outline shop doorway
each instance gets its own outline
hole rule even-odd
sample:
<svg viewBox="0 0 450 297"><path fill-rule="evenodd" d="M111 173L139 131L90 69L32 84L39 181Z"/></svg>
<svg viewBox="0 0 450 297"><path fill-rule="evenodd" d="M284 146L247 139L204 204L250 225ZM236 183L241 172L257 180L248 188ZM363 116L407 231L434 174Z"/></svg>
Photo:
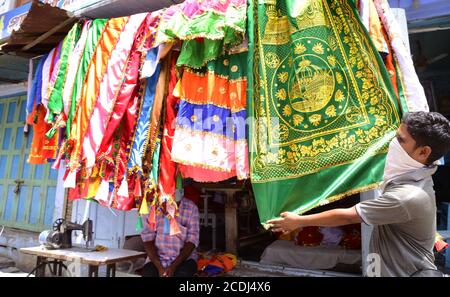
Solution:
<svg viewBox="0 0 450 297"><path fill-rule="evenodd" d="M54 215L58 171L51 169L49 164L36 166L27 163L33 136L32 128L29 133L24 135L24 127L26 119L26 94L13 97L0 98L0 221L0 225L7 227L30 231L39 232L52 226Z"/></svg>

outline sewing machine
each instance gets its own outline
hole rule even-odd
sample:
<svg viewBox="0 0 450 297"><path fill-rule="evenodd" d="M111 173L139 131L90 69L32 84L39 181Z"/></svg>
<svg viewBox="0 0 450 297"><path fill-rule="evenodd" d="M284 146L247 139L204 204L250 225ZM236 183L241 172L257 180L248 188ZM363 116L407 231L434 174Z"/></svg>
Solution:
<svg viewBox="0 0 450 297"><path fill-rule="evenodd" d="M72 231L82 231L83 235L83 238L86 243L86 248L88 248L90 243L93 239L93 220L87 220L84 224L80 225L75 223L69 222L63 219L58 219L53 225L53 230L48 230L41 233L39 237L39 241L41 245L48 249L68 249L72 248Z"/></svg>

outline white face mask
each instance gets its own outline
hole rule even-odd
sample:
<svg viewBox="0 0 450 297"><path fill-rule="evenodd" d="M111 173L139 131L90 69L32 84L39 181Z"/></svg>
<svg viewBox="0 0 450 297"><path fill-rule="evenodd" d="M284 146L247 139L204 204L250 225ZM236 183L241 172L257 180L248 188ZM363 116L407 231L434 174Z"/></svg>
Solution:
<svg viewBox="0 0 450 297"><path fill-rule="evenodd" d="M390 144L386 162L384 173L384 181L387 182L403 174L423 168L425 165L413 159L403 148L396 137Z"/></svg>

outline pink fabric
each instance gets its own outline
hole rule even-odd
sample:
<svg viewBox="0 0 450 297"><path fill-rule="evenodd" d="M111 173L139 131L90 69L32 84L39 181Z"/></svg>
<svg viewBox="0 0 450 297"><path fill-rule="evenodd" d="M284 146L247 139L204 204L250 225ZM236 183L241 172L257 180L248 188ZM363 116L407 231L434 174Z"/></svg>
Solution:
<svg viewBox="0 0 450 297"><path fill-rule="evenodd" d="M125 73L125 69L132 46L139 28L147 17L149 13L143 13L131 16L128 22L120 36L119 42L114 50L108 63L107 71L104 76L100 86L99 96L94 109L87 132L84 137L83 148L84 157L86 160L86 167L91 168L95 165L96 157L103 139L117 95L123 81Z"/></svg>
<svg viewBox="0 0 450 297"><path fill-rule="evenodd" d="M230 177L236 176L240 179L245 179L249 176L248 153L247 141L235 141L213 133L199 132L184 129L180 127L177 127L173 142L178 144L172 148L172 159L179 164L190 166L191 165L196 168L186 168L180 169L185 177L190 177L198 181L215 181L222 180L225 175ZM196 173L197 168L209 169L208 171L200 170ZM209 178L205 174L210 174Z"/></svg>
<svg viewBox="0 0 450 297"><path fill-rule="evenodd" d="M205 169L197 167L178 164L178 168L183 178L193 178L196 182L205 183L209 183L222 182L226 180L230 179L236 176L236 172L234 170L231 172L221 172L213 170Z"/></svg>

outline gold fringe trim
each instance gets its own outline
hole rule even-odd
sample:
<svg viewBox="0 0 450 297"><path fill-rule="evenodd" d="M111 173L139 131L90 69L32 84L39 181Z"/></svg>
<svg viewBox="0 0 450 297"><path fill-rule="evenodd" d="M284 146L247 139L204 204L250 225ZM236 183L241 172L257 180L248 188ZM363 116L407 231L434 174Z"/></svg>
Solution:
<svg viewBox="0 0 450 297"><path fill-rule="evenodd" d="M301 215L316 208L338 201L353 195L368 191L373 190L378 188L380 183L375 183L373 184L372 184L355 189L334 196L328 197L330 198L325 199L318 204L314 206L308 208L300 212L297 214ZM267 230L271 229L271 225L266 222L267 223L262 223L263 227Z"/></svg>

